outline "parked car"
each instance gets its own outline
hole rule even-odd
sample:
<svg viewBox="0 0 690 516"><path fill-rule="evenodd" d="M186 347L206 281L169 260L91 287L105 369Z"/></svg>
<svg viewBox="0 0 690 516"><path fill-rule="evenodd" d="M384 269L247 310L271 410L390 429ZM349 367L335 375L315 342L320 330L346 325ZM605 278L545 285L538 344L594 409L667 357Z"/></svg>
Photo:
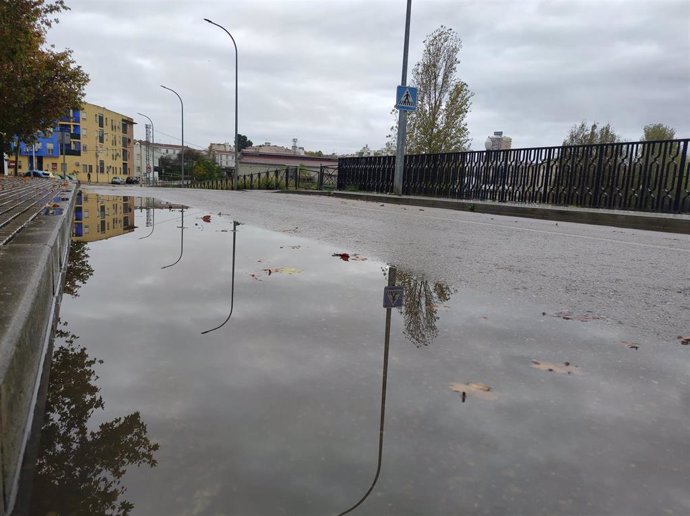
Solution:
<svg viewBox="0 0 690 516"><path fill-rule="evenodd" d="M111 180L111 184L117 184L119 185L124 184L124 183L123 179L117 176L114 176Z"/></svg>
<svg viewBox="0 0 690 516"><path fill-rule="evenodd" d="M46 178L50 178L50 175L46 172L38 170L30 170L23 174L24 177L31 177Z"/></svg>
<svg viewBox="0 0 690 516"><path fill-rule="evenodd" d="M125 181L126 184L139 184L139 178L137 177L128 176Z"/></svg>

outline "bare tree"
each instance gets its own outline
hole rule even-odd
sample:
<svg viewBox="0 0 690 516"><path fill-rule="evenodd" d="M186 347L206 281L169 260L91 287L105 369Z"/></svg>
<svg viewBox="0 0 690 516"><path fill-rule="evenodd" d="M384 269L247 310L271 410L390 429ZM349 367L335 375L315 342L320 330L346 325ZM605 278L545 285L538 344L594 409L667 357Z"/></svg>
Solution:
<svg viewBox="0 0 690 516"><path fill-rule="evenodd" d="M442 26L425 38L422 60L415 65L412 72L412 84L418 88L417 109L408 115L407 136L407 153L429 153L452 152L468 150L471 142L467 125L466 118L470 110L472 93L467 84L457 77L457 69L460 62L458 56L462 47L461 39L453 29ZM397 133L397 121L388 137L388 146L394 146Z"/></svg>

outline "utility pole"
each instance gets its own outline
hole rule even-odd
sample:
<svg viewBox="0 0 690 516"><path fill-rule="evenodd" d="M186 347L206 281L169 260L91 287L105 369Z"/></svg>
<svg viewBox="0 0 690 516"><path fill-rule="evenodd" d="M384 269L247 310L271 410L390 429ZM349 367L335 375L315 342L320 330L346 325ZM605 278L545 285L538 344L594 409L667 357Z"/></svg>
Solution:
<svg viewBox="0 0 690 516"><path fill-rule="evenodd" d="M407 111L400 109L399 114L397 140L396 154L394 178L393 190L395 195L402 195L405 152L406 129L407 117ZM405 32L401 84L403 87L407 85L407 75L408 55L410 26L411 8L411 0L407 0L407 6Z"/></svg>

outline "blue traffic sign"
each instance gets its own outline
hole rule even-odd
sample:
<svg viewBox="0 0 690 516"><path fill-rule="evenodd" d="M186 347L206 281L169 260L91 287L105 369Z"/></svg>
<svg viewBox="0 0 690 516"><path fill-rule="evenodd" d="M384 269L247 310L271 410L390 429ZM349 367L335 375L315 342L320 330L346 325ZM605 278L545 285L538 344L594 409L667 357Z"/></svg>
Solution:
<svg viewBox="0 0 690 516"><path fill-rule="evenodd" d="M395 308L403 306L403 297L404 291L402 286L384 286L384 291L383 308Z"/></svg>
<svg viewBox="0 0 690 516"><path fill-rule="evenodd" d="M417 104L417 88L408 86L397 86L396 99L396 103L395 107L399 110L410 111L416 110Z"/></svg>

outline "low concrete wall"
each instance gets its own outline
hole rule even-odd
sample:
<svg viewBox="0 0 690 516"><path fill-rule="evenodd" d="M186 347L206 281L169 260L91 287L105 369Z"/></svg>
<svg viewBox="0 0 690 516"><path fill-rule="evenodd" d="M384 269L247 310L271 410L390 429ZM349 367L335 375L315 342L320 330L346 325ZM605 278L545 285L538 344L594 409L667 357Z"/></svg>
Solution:
<svg viewBox="0 0 690 516"><path fill-rule="evenodd" d="M62 210L61 214L39 216L9 243L0 248L0 356L0 493L1 497L0 516L5 516L11 512L16 495L21 465L32 422L37 392L46 359L46 352L56 327L70 243L72 215L76 199L76 187L70 186L71 191L62 193L56 202Z"/></svg>
<svg viewBox="0 0 690 516"><path fill-rule="evenodd" d="M391 194L382 194L361 192L327 191L315 191L299 190L282 192L283 193L313 195L323 195L372 202L439 208L489 214L596 225L603 225L624 228L684 234L690 234L690 216L686 214L670 214L589 208L563 207L548 205L528 205L488 202L414 196L398 196Z"/></svg>

